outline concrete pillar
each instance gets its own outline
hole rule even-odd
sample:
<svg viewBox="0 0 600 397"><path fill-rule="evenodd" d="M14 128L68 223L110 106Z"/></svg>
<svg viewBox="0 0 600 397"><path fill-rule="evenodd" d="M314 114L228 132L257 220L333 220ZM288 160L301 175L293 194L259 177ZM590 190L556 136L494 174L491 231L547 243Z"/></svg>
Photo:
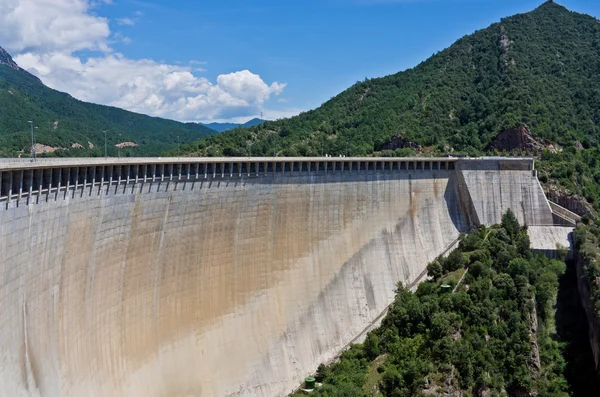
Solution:
<svg viewBox="0 0 600 397"><path fill-rule="evenodd" d="M96 178L96 166L92 166L92 178L90 182L90 191L89 195L91 196L92 195L95 182Z"/></svg>
<svg viewBox="0 0 600 397"><path fill-rule="evenodd" d="M66 199L68 192L70 188L70 180L72 169L72 167L69 167L67 173L67 180L64 197L62 198Z"/></svg>
<svg viewBox="0 0 600 397"><path fill-rule="evenodd" d="M180 181L181 183L182 169L183 164L181 163L179 164L177 164L178 169L177 178L174 189L176 191L179 186ZM175 165L171 166L174 167L175 167Z"/></svg>
<svg viewBox="0 0 600 397"><path fill-rule="evenodd" d="M28 203L31 203L31 199L33 190L34 176L35 171L36 173L36 169L31 169L30 178L29 190L28 195Z"/></svg>
<svg viewBox="0 0 600 397"><path fill-rule="evenodd" d="M117 184L115 187L115 193L117 193L117 191L120 187L122 179L122 174L123 166L121 165L119 165L117 169L118 171L118 175Z"/></svg>
<svg viewBox="0 0 600 397"><path fill-rule="evenodd" d="M112 166L108 166L109 178L108 184L107 185L106 194L108 194L112 185L113 179L114 170L114 166L110 165Z"/></svg>
<svg viewBox="0 0 600 397"><path fill-rule="evenodd" d="M9 171L9 185L8 193L7 204L11 202L12 197L12 193L13 175L13 171Z"/></svg>
<svg viewBox="0 0 600 397"><path fill-rule="evenodd" d="M80 167L84 170L83 173L83 180L82 189L80 195L81 198L86 188L87 180L87 175L88 167ZM81 172L81 170L77 171L80 172Z"/></svg>
<svg viewBox="0 0 600 397"><path fill-rule="evenodd" d="M22 194L23 186L24 170L21 170L20 174L19 187L18 199L18 203L20 203Z"/></svg>
<svg viewBox="0 0 600 397"><path fill-rule="evenodd" d="M75 181L75 185L72 198L74 196L78 189L79 185L79 179L80 167L78 166L74 169L76 169Z"/></svg>
<svg viewBox="0 0 600 397"><path fill-rule="evenodd" d="M106 166L104 165L102 165L101 168L101 179L99 187L99 193L98 191L99 195L102 188L104 183L106 170Z"/></svg>
<svg viewBox="0 0 600 397"><path fill-rule="evenodd" d="M55 195L55 202L57 199L57 197L59 193L61 187L62 177L62 168L58 168L58 183Z"/></svg>

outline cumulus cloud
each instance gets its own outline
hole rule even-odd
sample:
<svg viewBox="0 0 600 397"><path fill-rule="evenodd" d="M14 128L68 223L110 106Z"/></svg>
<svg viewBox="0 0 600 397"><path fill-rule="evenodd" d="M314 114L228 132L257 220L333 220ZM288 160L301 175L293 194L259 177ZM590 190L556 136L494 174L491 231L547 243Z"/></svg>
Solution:
<svg viewBox="0 0 600 397"><path fill-rule="evenodd" d="M1 0L0 5L0 44L13 54L15 60L20 66L41 78L46 85L68 93L81 100L115 106L142 113L181 120L200 120L223 119L259 114L271 96L280 95L286 84L275 82L268 84L258 75L248 70L219 75L214 83L205 78L194 74L199 68L161 63L150 59L132 60L110 49L110 42L124 41L121 32L110 32L108 19L92 14L93 4L87 0ZM99 55L83 59L76 54L81 50L99 51ZM117 24L132 25L134 19L124 18L117 20Z"/></svg>
<svg viewBox="0 0 600 397"><path fill-rule="evenodd" d="M106 43L110 31L107 19L90 14L90 4L84 0L1 0L0 5L0 40L8 51L18 52L26 50L35 51L67 51L71 52L84 49L101 50L108 50Z"/></svg>

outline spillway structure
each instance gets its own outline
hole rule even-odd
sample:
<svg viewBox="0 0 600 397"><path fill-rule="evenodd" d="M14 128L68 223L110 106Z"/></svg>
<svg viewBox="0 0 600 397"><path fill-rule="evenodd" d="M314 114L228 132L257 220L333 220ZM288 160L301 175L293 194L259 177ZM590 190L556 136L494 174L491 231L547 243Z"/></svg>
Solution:
<svg viewBox="0 0 600 397"><path fill-rule="evenodd" d="M392 301L398 281L410 286L425 278L427 263L456 243L460 235L476 226L498 223L503 213L510 207L522 223L543 228L558 221L539 184L532 159L382 158L326 158L173 158L0 160L0 396L25 397L89 396L98 397L285 396L321 363L332 359L379 317Z"/></svg>

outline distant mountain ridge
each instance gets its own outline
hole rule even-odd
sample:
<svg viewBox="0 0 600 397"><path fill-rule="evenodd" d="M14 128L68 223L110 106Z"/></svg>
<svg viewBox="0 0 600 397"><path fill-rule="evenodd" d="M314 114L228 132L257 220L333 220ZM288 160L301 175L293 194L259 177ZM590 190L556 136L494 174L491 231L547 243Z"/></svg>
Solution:
<svg viewBox="0 0 600 397"><path fill-rule="evenodd" d="M23 150L27 156L31 146L29 120L34 121L36 128L36 142L48 148L54 155L69 156L104 156L104 132L105 130L109 156L116 156L118 152L116 145L122 142L131 142L138 146L129 145L120 150L121 156L157 156L168 150L177 148L180 142L184 144L215 133L215 131L197 123L184 123L135 113L113 107L83 102L46 86L36 77L19 67L7 51L0 47L0 157L13 157Z"/></svg>
<svg viewBox="0 0 600 397"><path fill-rule="evenodd" d="M575 148L578 142L585 148L600 144L600 23L596 18L570 11L550 0L529 13L514 15L457 40L454 44L411 69L391 75L359 82L317 108L288 119L267 122L249 129L236 129L190 145L183 150L197 155L226 156L266 155L271 156L368 155L401 155L445 153L455 151L477 155L491 151L491 144L498 135L510 128L527 127L535 140L553 143L565 148Z"/></svg>
<svg viewBox="0 0 600 397"><path fill-rule="evenodd" d="M218 132L222 132L230 130L237 128L247 128L263 124L266 120L258 118L254 118L243 124L233 123L221 123L213 122L215 123L202 124L205 126L214 130Z"/></svg>

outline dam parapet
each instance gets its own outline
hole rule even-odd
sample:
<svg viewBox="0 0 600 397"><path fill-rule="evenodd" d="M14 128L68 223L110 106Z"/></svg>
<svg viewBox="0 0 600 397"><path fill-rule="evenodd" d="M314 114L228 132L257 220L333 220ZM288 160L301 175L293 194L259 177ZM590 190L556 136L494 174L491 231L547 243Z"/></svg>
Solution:
<svg viewBox="0 0 600 397"><path fill-rule="evenodd" d="M471 189L471 184L481 182L468 177L487 171L534 171L534 163L532 159L507 158L495 159L421 158L352 158L338 157L310 158L275 158L113 158L39 159L35 162L30 159L8 159L0 160L0 203L8 205L14 201L16 206L23 200L29 201L30 197L45 195L47 201L52 193L58 198L60 192L74 191L97 187L99 195L106 186L109 193L111 187L134 184L170 182L165 188L177 189L178 184L205 180L253 178L279 175L286 176L315 175L388 172L393 173L413 173L417 176L419 171L450 171L458 168L464 174L468 176L462 184Z"/></svg>
<svg viewBox="0 0 600 397"><path fill-rule="evenodd" d="M139 158L19 160L0 160L0 303L0 380L2 397L117 396L284 396L320 363L330 360L374 322L394 299L397 282L412 285L426 276L426 265L472 227L497 222L508 207L531 226L552 222L552 212L544 197L531 159L385 158L324 158Z"/></svg>
<svg viewBox="0 0 600 397"><path fill-rule="evenodd" d="M439 158L409 159L359 158L279 158L143 158L123 159L119 158L59 159L43 159L33 162L28 159L18 159L0 160L0 200L9 203L13 201L19 202L29 197L95 187L108 187L143 183L172 182L171 188L176 189L178 184L193 181L240 178L253 178L279 175L284 176L315 175L342 173L357 173L448 170L454 170L457 159Z"/></svg>

